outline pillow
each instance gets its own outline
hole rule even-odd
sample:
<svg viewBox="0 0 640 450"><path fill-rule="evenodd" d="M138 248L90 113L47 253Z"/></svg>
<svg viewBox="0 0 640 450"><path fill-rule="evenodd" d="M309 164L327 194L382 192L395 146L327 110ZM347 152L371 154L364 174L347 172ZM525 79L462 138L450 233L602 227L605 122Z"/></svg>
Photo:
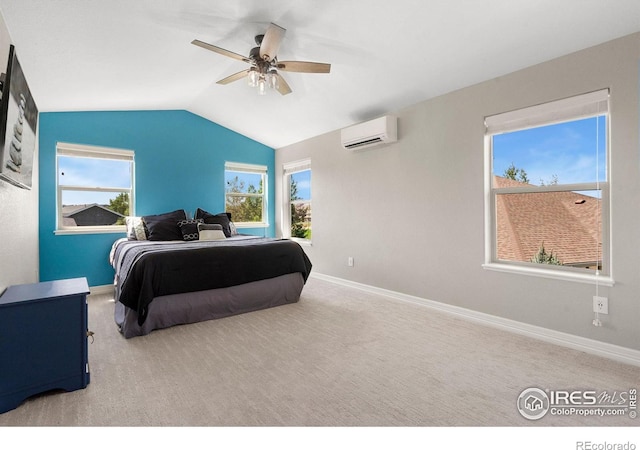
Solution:
<svg viewBox="0 0 640 450"><path fill-rule="evenodd" d="M221 225L217 224L211 224L199 223L197 226L199 234L199 240L217 240L226 238Z"/></svg>
<svg viewBox="0 0 640 450"><path fill-rule="evenodd" d="M184 241L193 241L199 239L198 224L203 223L203 219L189 219L183 220L177 223L181 231Z"/></svg>
<svg viewBox="0 0 640 450"><path fill-rule="evenodd" d="M143 216L142 218L147 229L147 239L151 241L183 240L183 235L177 223L182 220L186 220L186 214L184 210L176 210L176 211L155 215Z"/></svg>
<svg viewBox="0 0 640 450"><path fill-rule="evenodd" d="M142 217L135 217L129 216L125 218L126 223L127 235L128 240L147 240L147 237Z"/></svg>
<svg viewBox="0 0 640 450"><path fill-rule="evenodd" d="M239 234L236 227L234 223L230 220L229 222L230 234L231 236L235 236Z"/></svg>
<svg viewBox="0 0 640 450"><path fill-rule="evenodd" d="M232 237L231 231L230 224L231 213L226 213L212 214L199 208L196 210L195 219L203 219L205 224L218 224L222 226L222 230L224 233L225 237Z"/></svg>

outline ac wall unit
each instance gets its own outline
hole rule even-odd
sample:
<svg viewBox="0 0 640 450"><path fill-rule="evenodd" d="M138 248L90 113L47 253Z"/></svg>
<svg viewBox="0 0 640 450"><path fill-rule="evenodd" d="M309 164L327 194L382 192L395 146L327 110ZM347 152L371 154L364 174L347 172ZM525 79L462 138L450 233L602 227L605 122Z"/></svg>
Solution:
<svg viewBox="0 0 640 450"><path fill-rule="evenodd" d="M341 130L341 141L342 145L345 149L353 151L360 150L397 141L397 117L388 115L376 119L354 125Z"/></svg>

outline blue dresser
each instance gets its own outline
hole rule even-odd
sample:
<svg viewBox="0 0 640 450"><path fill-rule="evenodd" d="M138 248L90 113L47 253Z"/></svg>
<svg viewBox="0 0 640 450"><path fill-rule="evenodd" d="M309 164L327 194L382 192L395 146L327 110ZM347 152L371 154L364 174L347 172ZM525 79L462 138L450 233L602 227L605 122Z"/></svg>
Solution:
<svg viewBox="0 0 640 450"><path fill-rule="evenodd" d="M89 384L90 378L88 359L88 346L87 297L89 290L86 277L30 284L10 286L0 297L0 413L16 408L28 397L47 391L57 389L71 391L84 388Z"/></svg>

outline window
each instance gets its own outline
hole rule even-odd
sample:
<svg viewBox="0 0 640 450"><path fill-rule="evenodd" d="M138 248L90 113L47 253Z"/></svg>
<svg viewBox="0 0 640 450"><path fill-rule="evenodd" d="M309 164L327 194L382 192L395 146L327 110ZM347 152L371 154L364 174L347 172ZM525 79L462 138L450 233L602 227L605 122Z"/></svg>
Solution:
<svg viewBox="0 0 640 450"><path fill-rule="evenodd" d="M267 166L226 162L225 167L225 211L231 214L232 219L238 227L267 227L267 198L266 194L267 188Z"/></svg>
<svg viewBox="0 0 640 450"><path fill-rule="evenodd" d="M312 236L311 217L311 169L309 160L295 162L284 165L284 179L285 193L286 198L284 204L287 205L285 216L285 234L294 239L298 239L310 241Z"/></svg>
<svg viewBox="0 0 640 450"><path fill-rule="evenodd" d="M486 218L486 266L501 265L503 270L520 270L535 274L590 281L593 275L610 276L609 238L608 129L608 89L486 118L487 187Z"/></svg>
<svg viewBox="0 0 640 450"><path fill-rule="evenodd" d="M125 216L132 215L134 202L133 182L134 176L134 152L127 150L59 143L57 143L57 233L118 232L125 230Z"/></svg>

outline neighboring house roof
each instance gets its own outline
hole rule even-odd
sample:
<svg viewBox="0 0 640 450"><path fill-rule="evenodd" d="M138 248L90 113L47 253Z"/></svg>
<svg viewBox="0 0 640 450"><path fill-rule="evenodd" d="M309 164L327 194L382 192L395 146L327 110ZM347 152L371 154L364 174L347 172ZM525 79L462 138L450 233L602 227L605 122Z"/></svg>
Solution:
<svg viewBox="0 0 640 450"><path fill-rule="evenodd" d="M497 259L519 261L530 261L533 256L537 254L542 244L548 253L553 252L563 264L584 267L594 266L602 256L600 199L575 192L545 192L539 193L505 194L498 195L496 201L497 229ZM527 184L494 175L494 186L498 188L505 187L527 186Z"/></svg>
<svg viewBox="0 0 640 450"><path fill-rule="evenodd" d="M77 226L75 219L68 217L64 217L63 215L63 226Z"/></svg>
<svg viewBox="0 0 640 450"><path fill-rule="evenodd" d="M109 209L104 205L100 205L96 203L91 204L69 205L63 205L62 209L64 217L70 217L84 211L97 207L107 211L112 214L124 217L120 214L116 212Z"/></svg>
<svg viewBox="0 0 640 450"><path fill-rule="evenodd" d="M124 218L125 216L109 209L105 206L93 203L95 204L71 205L63 205L62 209L64 226L93 225L112 225L120 218Z"/></svg>

